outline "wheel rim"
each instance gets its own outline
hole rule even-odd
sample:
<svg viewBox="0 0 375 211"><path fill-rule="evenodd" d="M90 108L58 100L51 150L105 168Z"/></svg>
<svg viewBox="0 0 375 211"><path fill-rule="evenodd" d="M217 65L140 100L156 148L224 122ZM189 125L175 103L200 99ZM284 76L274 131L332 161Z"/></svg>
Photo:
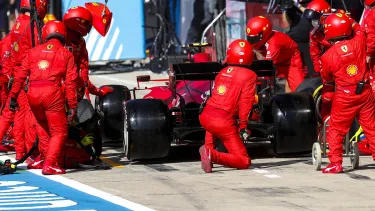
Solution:
<svg viewBox="0 0 375 211"><path fill-rule="evenodd" d="M128 159L129 151L129 140L128 133L127 120L127 116L126 111L125 109L124 122L124 130L123 135L124 133L124 139L123 144L125 157L127 157Z"/></svg>
<svg viewBox="0 0 375 211"><path fill-rule="evenodd" d="M313 160L313 164L316 164L317 158L317 149L315 145L313 147L313 154L312 158Z"/></svg>

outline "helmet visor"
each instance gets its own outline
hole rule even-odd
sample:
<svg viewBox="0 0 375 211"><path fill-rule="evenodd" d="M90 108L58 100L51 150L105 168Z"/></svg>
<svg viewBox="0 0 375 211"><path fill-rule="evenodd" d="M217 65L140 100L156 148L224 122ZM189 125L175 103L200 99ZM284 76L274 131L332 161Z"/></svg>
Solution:
<svg viewBox="0 0 375 211"><path fill-rule="evenodd" d="M247 36L247 41L251 44L253 45L261 41L263 36L263 34L261 33L256 36Z"/></svg>

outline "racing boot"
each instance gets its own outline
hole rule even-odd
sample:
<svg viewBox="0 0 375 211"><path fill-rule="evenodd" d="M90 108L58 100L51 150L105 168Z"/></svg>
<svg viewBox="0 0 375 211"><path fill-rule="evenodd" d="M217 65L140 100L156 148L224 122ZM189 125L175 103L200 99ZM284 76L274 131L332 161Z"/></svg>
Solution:
<svg viewBox="0 0 375 211"><path fill-rule="evenodd" d="M25 161L29 163L28 164L27 168L30 169L43 169L44 160L40 154L39 156L34 159L33 159L29 157L27 161Z"/></svg>
<svg viewBox="0 0 375 211"><path fill-rule="evenodd" d="M212 163L211 158L210 149L206 148L204 145L200 147L199 151L201 158L201 166L203 170L207 173L211 173L212 171Z"/></svg>
<svg viewBox="0 0 375 211"><path fill-rule="evenodd" d="M62 174L66 174L66 173L65 169L63 169L57 165L53 163L49 162L44 162L42 173L44 175L53 175Z"/></svg>
<svg viewBox="0 0 375 211"><path fill-rule="evenodd" d="M322 170L322 173L327 174L334 174L341 173L343 172L343 168L341 163L330 163L327 167Z"/></svg>

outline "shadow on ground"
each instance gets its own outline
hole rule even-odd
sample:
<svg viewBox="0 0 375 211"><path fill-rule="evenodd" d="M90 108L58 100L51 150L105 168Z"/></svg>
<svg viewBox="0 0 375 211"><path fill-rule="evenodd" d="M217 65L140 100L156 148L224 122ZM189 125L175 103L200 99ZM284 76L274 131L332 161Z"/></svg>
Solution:
<svg viewBox="0 0 375 211"><path fill-rule="evenodd" d="M165 158L148 160L136 161L131 162L127 160L124 156L123 150L121 146L112 144L111 146L106 145L106 149L111 152L104 152L104 156L109 159L113 161L122 165L140 165L157 164L180 163L195 162L200 161L200 156L198 151L200 146L177 146L171 147L169 155ZM257 145L252 147L248 148L248 153L252 160L277 157L280 158L297 158L295 159L286 161L276 162L276 165L273 161L271 166L281 166L290 165L301 162L307 162L310 155L303 156L299 155L279 156L275 155L272 149L269 145ZM266 168L271 165L271 163L261 163L262 168Z"/></svg>

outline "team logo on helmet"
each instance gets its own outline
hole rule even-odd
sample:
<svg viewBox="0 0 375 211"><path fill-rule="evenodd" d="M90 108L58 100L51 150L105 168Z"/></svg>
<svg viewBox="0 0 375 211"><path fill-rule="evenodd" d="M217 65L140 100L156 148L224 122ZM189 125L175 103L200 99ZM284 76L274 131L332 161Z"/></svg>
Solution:
<svg viewBox="0 0 375 211"><path fill-rule="evenodd" d="M103 22L105 25L107 21L105 20L107 19L103 19Z"/></svg>
<svg viewBox="0 0 375 211"><path fill-rule="evenodd" d="M96 2L92 2L92 5L97 6L98 6L100 5Z"/></svg>
<svg viewBox="0 0 375 211"><path fill-rule="evenodd" d="M249 28L247 28L246 31L249 35L251 31L251 29Z"/></svg>
<svg viewBox="0 0 375 211"><path fill-rule="evenodd" d="M264 18L262 19L266 18L263 16L259 16L259 18Z"/></svg>
<svg viewBox="0 0 375 211"><path fill-rule="evenodd" d="M348 49L346 45L342 45L344 46L341 46L341 50L345 53L347 53Z"/></svg>
<svg viewBox="0 0 375 211"><path fill-rule="evenodd" d="M245 46L245 42L239 42L240 47L244 47Z"/></svg>
<svg viewBox="0 0 375 211"><path fill-rule="evenodd" d="M341 18L344 16L340 13L336 13L336 17L337 16Z"/></svg>
<svg viewBox="0 0 375 211"><path fill-rule="evenodd" d="M40 60L42 61L39 61L38 65L39 69L43 70L47 70L45 69L49 66L49 62L45 60Z"/></svg>
<svg viewBox="0 0 375 211"><path fill-rule="evenodd" d="M231 73L234 69L235 68L228 68L227 73Z"/></svg>
<svg viewBox="0 0 375 211"><path fill-rule="evenodd" d="M354 65L349 65L347 68L347 73L351 76L353 76L357 74L358 70L358 68Z"/></svg>
<svg viewBox="0 0 375 211"><path fill-rule="evenodd" d="M47 50L51 50L53 47L53 45L47 45Z"/></svg>
<svg viewBox="0 0 375 211"><path fill-rule="evenodd" d="M224 95L226 91L226 86L224 85L220 85L219 87L218 85L217 91L219 95Z"/></svg>

